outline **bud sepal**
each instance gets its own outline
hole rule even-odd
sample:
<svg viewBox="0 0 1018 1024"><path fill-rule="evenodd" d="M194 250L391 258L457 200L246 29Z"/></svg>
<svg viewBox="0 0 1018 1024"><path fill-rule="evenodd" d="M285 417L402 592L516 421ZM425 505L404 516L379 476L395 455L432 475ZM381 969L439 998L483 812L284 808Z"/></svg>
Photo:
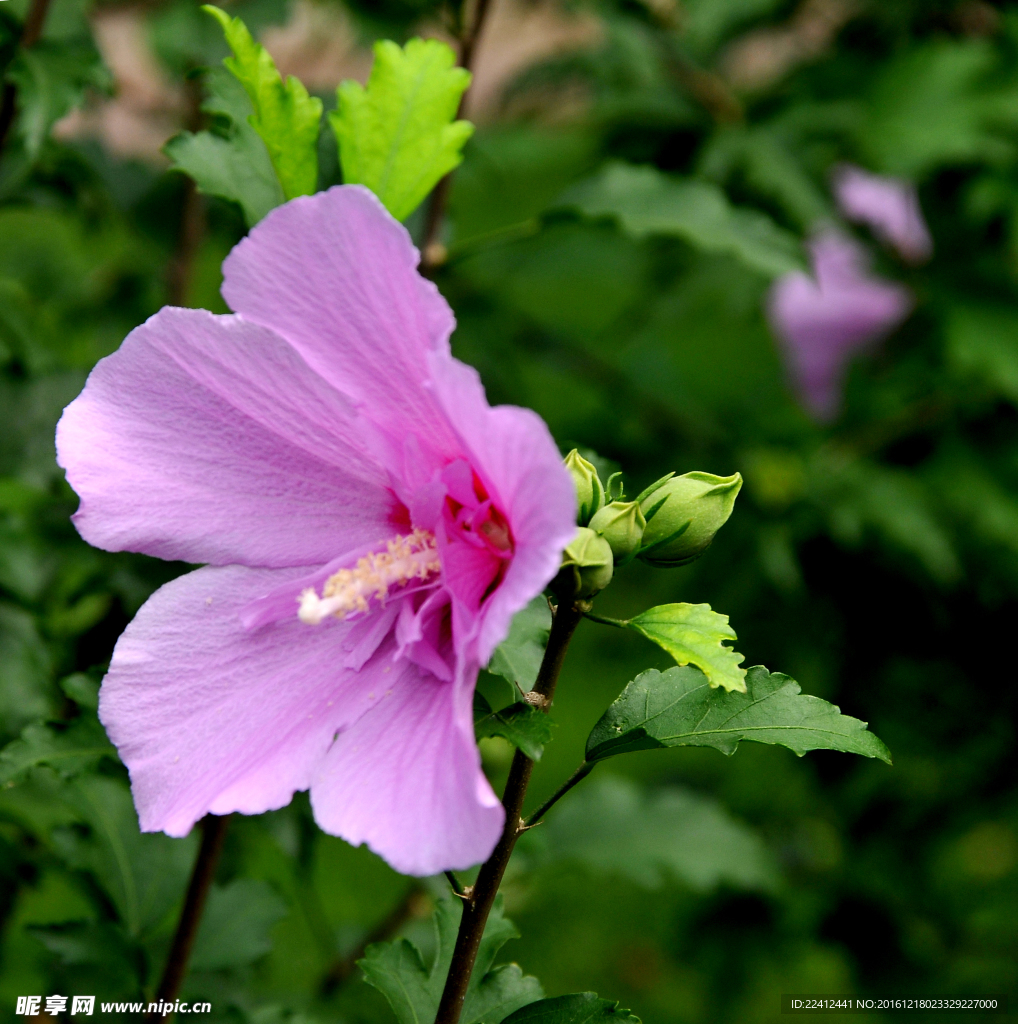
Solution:
<svg viewBox="0 0 1018 1024"><path fill-rule="evenodd" d="M646 521L638 502L613 501L598 511L590 520L589 527L606 540L610 545L616 566L627 564L636 554L642 543Z"/></svg>
<svg viewBox="0 0 1018 1024"><path fill-rule="evenodd" d="M706 551L717 532L729 518L742 485L742 476L737 473L727 478L700 472L691 472L680 476L670 474L646 488L637 499L647 523L638 557L652 565L664 568L678 567L693 561Z"/></svg>

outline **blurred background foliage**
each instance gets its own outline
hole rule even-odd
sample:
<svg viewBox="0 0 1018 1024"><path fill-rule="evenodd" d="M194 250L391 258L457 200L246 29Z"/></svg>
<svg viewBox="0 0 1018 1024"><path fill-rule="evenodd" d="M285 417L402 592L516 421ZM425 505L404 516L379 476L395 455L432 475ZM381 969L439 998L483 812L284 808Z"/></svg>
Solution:
<svg viewBox="0 0 1018 1024"><path fill-rule="evenodd" d="M631 494L669 469L743 474L747 482L732 519L703 560L672 573L630 568L599 602L607 615L629 615L656 601L704 601L730 615L748 664L763 663L867 722L891 747L896 765L745 744L733 758L695 749L638 753L603 768L522 844L504 888L506 910L524 935L505 949L552 994L590 989L621 1000L649 1024L772 1020L782 992L1018 993L1018 814L1013 637L1018 591L1018 5L962 0L494 0L466 113L479 124L453 181L439 286L458 314L455 352L480 369L492 401L531 405L566 449L579 444L624 469ZM220 31L192 0L54 1L37 45L16 49L26 0L0 5L0 58L20 100L0 161L0 719L6 749L0 762L0 1014L12 1015L17 994L93 993L102 1001L154 990L198 842L138 833L125 777L95 721L96 688L118 634L150 592L185 567L87 548L68 521L76 502L53 459L53 425L94 364L166 301L220 310L219 263L245 230L239 207L199 196L159 153L169 136L203 126L200 71L226 55ZM351 965L365 941L403 932L428 948L430 905L443 886L399 877L370 853L318 832L303 797L281 812L234 820L184 997L212 999L216 1020L383 1022L391 1012ZM839 160L913 180L934 239L934 258L919 268L898 262L858 228L881 273L913 290L915 312L880 348L852 363L840 416L820 425L799 405L763 312L768 285L815 225L837 217L829 176ZM372 38L454 32L460 12L434 0L242 0L228 6L330 108L339 79L367 75ZM535 770L533 807L580 762L585 734L629 679L668 657L640 639L588 623L578 633L553 712L557 735ZM723 222L691 231L665 210L668 189L691 181L721 205ZM509 745L497 738L481 744L496 786L508 770ZM339 180L329 132L321 142L320 187ZM653 210L641 209L636 180L663 190ZM75 757L45 756L74 736ZM620 160L644 175L617 176Z"/></svg>

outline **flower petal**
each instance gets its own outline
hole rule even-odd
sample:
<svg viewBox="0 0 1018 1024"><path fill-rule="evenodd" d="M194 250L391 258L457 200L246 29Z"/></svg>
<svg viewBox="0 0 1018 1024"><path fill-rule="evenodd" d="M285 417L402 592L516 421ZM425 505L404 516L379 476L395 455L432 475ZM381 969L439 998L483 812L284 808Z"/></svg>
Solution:
<svg viewBox="0 0 1018 1024"><path fill-rule="evenodd" d="M455 325L453 314L433 283L418 274L419 255L406 231L364 186L348 185L293 200L269 213L234 249L224 263L223 294L230 307L248 319L268 326L289 340L315 370L354 400L363 414L391 433L395 459L402 463L402 444L408 433L416 435L433 469L457 455L453 437L425 384L428 376L427 355L432 351L449 352L448 339Z"/></svg>
<svg viewBox="0 0 1018 1024"><path fill-rule="evenodd" d="M406 660L397 661L390 672L381 660L375 660L361 672L372 675L379 699L375 707L339 735L311 786L311 803L319 826L355 845L365 843L401 873L422 876L448 869L463 869L486 860L501 834L505 812L480 769L479 754L472 734L456 724L453 709L453 684L443 682Z"/></svg>
<svg viewBox="0 0 1018 1024"><path fill-rule="evenodd" d="M81 395L65 410L57 431L58 460L82 502L74 521L87 542L108 550L135 550L171 560L276 567L322 563L385 537L395 503L384 472L365 452L365 423L359 422L347 399L316 374L284 340L269 330L235 316L215 316L205 311L166 308L130 334L119 350L96 365Z"/></svg>
<svg viewBox="0 0 1018 1024"><path fill-rule="evenodd" d="M371 615L353 624L333 622L310 628L293 618L255 631L246 630L239 615L250 602L307 569L262 570L235 566L202 568L166 584L149 599L118 641L100 696L100 717L129 771L142 829L183 836L206 811L257 813L285 805L296 790L307 789L337 730L353 721L373 703L365 683L356 672L340 667L344 653L373 622Z"/></svg>
<svg viewBox="0 0 1018 1024"><path fill-rule="evenodd" d="M474 657L483 666L507 633L513 616L544 588L559 570L562 551L575 535L576 497L573 481L543 419L530 410L509 406L489 407L477 371L452 358L438 354L430 358L434 390L491 499L509 521L515 550L502 580L482 606L477 626Z"/></svg>

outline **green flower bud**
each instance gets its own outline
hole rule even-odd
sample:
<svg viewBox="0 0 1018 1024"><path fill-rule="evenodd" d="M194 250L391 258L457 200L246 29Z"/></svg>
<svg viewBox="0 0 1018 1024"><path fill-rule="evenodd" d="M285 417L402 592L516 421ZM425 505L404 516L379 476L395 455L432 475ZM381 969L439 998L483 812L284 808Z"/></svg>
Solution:
<svg viewBox="0 0 1018 1024"><path fill-rule="evenodd" d="M719 477L708 473L692 472L679 476L670 475L652 485L637 498L647 523L638 557L657 567L673 567L683 565L699 557L709 546L718 530L728 520L742 484L742 476L737 473L729 477Z"/></svg>
<svg viewBox="0 0 1018 1024"><path fill-rule="evenodd" d="M589 527L606 540L611 547L616 565L630 560L640 547L647 521L637 501L628 502L615 501L600 509L590 520Z"/></svg>
<svg viewBox="0 0 1018 1024"><path fill-rule="evenodd" d="M578 454L577 449L573 449L565 458L565 464L573 478L577 494L578 510L577 523L582 526L586 526L593 515L604 505L605 499L604 489L595 467L588 461Z"/></svg>
<svg viewBox="0 0 1018 1024"><path fill-rule="evenodd" d="M572 587L572 598L589 598L605 588L612 579L614 557L609 543L590 528L580 527L575 538L565 550L560 574L563 584L568 580Z"/></svg>

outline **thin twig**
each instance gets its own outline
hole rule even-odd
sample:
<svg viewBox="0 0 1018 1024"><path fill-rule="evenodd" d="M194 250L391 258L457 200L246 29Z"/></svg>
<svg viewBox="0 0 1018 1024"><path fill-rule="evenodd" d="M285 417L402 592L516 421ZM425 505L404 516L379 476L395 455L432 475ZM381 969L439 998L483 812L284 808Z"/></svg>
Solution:
<svg viewBox="0 0 1018 1024"><path fill-rule="evenodd" d="M229 817L209 814L201 821L202 837L199 851L189 883L184 903L155 999L156 1003L173 1003L184 979L208 894L223 847ZM148 1021L162 1019L158 1013L148 1015Z"/></svg>
<svg viewBox="0 0 1018 1024"><path fill-rule="evenodd" d="M463 901L463 912L448 974L436 1018L435 1024L458 1024L460 1015L487 919L517 839L525 827L521 817L523 802L534 763L518 749L514 757L502 800L505 811L505 823L502 835L492 854L481 868L469 898ZM548 643L533 691L551 701L569 642L589 603L564 601L556 607Z"/></svg>
<svg viewBox="0 0 1018 1024"><path fill-rule="evenodd" d="M404 924L413 919L424 915L427 904L425 890L418 884L413 884L407 891L403 899L376 927L369 932L353 951L337 959L324 976L320 984L320 992L323 997L328 997L354 973L358 961L363 957L368 946L391 938Z"/></svg>
<svg viewBox="0 0 1018 1024"><path fill-rule="evenodd" d="M26 16L19 41L19 49L29 49L37 43L41 35L50 4L50 0L33 0ZM5 83L0 101L0 152L2 152L16 112L16 87L9 81Z"/></svg>
<svg viewBox="0 0 1018 1024"><path fill-rule="evenodd" d="M450 870L446 870L444 873L455 895L462 898L467 898L467 894L464 889L463 885L459 881L455 874Z"/></svg>
<svg viewBox="0 0 1018 1024"><path fill-rule="evenodd" d="M595 614L589 611L584 613L584 617L592 621L602 624L613 626L619 628L626 628L629 624L629 620L621 620Z"/></svg>
<svg viewBox="0 0 1018 1024"><path fill-rule="evenodd" d="M557 802L576 785L589 775L598 762L584 761L568 780L543 804L526 819L525 827L530 828L538 824L551 807Z"/></svg>
<svg viewBox="0 0 1018 1024"><path fill-rule="evenodd" d="M428 206L423 236L421 270L425 274L430 274L446 260L447 252L440 238L452 177L451 171L438 184L433 191ZM478 44L492 0L476 0L473 13L460 35L459 65L472 72ZM470 91L469 85L461 97L456 117L462 117Z"/></svg>

